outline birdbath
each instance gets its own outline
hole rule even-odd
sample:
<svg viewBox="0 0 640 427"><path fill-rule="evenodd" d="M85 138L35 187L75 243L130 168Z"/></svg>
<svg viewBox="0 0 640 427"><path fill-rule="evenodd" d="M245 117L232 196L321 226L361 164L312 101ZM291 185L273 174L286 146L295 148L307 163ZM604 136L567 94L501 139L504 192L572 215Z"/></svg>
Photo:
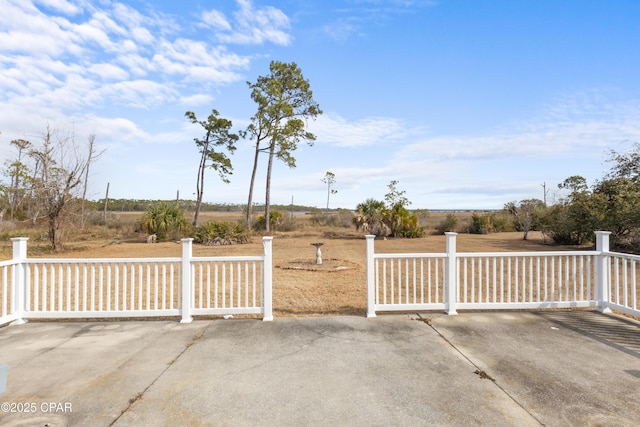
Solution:
<svg viewBox="0 0 640 427"><path fill-rule="evenodd" d="M322 263L322 255L320 247L325 244L323 243L315 242L317 243L311 243L312 246L316 247L316 263L317 265L321 265Z"/></svg>

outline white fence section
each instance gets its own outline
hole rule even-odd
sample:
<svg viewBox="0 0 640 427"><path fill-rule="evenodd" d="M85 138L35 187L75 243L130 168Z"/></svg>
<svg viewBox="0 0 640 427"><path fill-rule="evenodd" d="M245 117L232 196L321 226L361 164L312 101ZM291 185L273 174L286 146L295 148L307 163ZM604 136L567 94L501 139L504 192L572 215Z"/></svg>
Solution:
<svg viewBox="0 0 640 427"><path fill-rule="evenodd" d="M596 251L481 253L457 253L456 248L456 233L446 233L446 252L438 254L377 254L374 250L374 236L367 236L367 294L368 302L367 317L375 317L377 311L443 310L450 314L456 314L458 310L482 309L487 310L592 307L605 312L613 309L640 317L638 302L640 295L640 287L636 281L640 260L639 256L609 252L609 232L596 232Z"/></svg>
<svg viewBox="0 0 640 427"><path fill-rule="evenodd" d="M263 314L263 320L272 320L272 237L263 238L264 254L259 256L215 257L192 257L192 239L182 239L182 256L174 258L48 259L27 258L27 238L13 238L13 260L0 262L1 285L0 290L0 325L10 322L22 323L26 319L49 318L117 318L181 316L181 322L189 323L194 315L238 314Z"/></svg>

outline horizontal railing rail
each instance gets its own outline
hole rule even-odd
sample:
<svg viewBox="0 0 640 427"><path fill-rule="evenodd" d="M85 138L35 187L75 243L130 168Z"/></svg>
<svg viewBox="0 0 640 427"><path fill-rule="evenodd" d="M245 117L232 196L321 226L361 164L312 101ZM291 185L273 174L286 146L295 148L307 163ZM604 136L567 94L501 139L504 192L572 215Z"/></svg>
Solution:
<svg viewBox="0 0 640 427"><path fill-rule="evenodd" d="M12 322L21 323L29 319L70 318L116 318L181 316L181 322L190 322L193 315L262 314L264 320L272 320L272 237L263 237L264 255L254 256L192 257L192 239L182 239L182 257L152 258L26 258L26 238L14 238L14 259L0 262L0 325Z"/></svg>

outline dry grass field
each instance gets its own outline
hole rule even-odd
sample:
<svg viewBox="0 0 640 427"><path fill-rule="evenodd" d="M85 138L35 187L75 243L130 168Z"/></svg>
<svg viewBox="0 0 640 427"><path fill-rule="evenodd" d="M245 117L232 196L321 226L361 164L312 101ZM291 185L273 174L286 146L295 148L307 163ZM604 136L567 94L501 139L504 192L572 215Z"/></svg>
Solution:
<svg viewBox="0 0 640 427"><path fill-rule="evenodd" d="M295 221L299 223L294 231L273 233L274 273L273 306L275 316L365 315L366 311L366 273L365 268L366 242L363 234L356 232L354 228L315 226L307 215L298 215ZM107 233L98 229L92 229L65 243L65 251L50 253L42 250L46 242L29 241L29 257L62 257L85 258L128 257L180 257L181 247L179 241L146 244L146 235L118 232ZM473 235L461 233L458 237L457 248L458 252L513 251L537 251L563 248L547 246L539 233L531 233L528 241L522 241L522 233L499 233L484 235ZM445 248L445 236L429 234L420 239L397 239L375 240L376 252L396 253L401 252L443 252ZM193 250L195 256L261 255L263 251L261 236L255 235L248 244L225 246L210 246L194 245ZM240 218L240 213L204 213L203 222L209 219L224 220L236 220ZM314 242L322 242L323 267L319 271L315 266L315 248L310 245ZM10 240L2 239L0 260L10 258ZM132 222L142 214L138 213L121 213L119 220L124 223ZM438 224L437 214L429 219L431 224ZM462 223L471 213L460 213Z"/></svg>

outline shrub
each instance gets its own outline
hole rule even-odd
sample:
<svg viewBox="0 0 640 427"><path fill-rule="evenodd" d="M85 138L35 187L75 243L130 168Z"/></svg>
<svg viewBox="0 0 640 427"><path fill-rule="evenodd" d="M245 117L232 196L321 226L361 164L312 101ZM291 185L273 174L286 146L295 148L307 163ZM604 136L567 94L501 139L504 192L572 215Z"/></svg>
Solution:
<svg viewBox="0 0 640 427"><path fill-rule="evenodd" d="M436 234L443 234L446 232L455 232L457 228L458 224L458 219L453 213L449 213L444 220L441 221L436 228Z"/></svg>
<svg viewBox="0 0 640 427"><path fill-rule="evenodd" d="M225 245L247 243L250 238L248 230L240 224L231 222L225 222L209 221L194 230L194 242L209 246Z"/></svg>
<svg viewBox="0 0 640 427"><path fill-rule="evenodd" d="M334 212L328 212L324 213L322 212L314 213L311 219L311 223L317 226L339 227L346 228L350 228L352 224L353 213L349 210L345 209L340 209Z"/></svg>
<svg viewBox="0 0 640 427"><path fill-rule="evenodd" d="M470 224L468 227L468 232L471 234L488 234L490 231L490 219L487 214L481 215L474 212L472 215Z"/></svg>
<svg viewBox="0 0 640 427"><path fill-rule="evenodd" d="M142 230L150 234L156 234L159 240L164 240L168 238L173 239L188 235L190 230L190 225L186 218L185 213L179 207L172 203L162 202L151 205L141 219L140 225Z"/></svg>
<svg viewBox="0 0 640 427"><path fill-rule="evenodd" d="M288 222L289 223L285 228L283 225L285 222L282 212L274 211L270 213L270 223L269 223L271 231L291 231L283 229L291 227L291 221L295 222L295 219L289 219ZM264 215L257 218L252 227L254 230L259 232L265 230L266 226L265 219Z"/></svg>
<svg viewBox="0 0 640 427"><path fill-rule="evenodd" d="M467 231L471 234L485 234L495 232L504 232L515 231L513 222L509 215L504 211L500 212L494 212L482 214L472 213L471 222L468 227Z"/></svg>

